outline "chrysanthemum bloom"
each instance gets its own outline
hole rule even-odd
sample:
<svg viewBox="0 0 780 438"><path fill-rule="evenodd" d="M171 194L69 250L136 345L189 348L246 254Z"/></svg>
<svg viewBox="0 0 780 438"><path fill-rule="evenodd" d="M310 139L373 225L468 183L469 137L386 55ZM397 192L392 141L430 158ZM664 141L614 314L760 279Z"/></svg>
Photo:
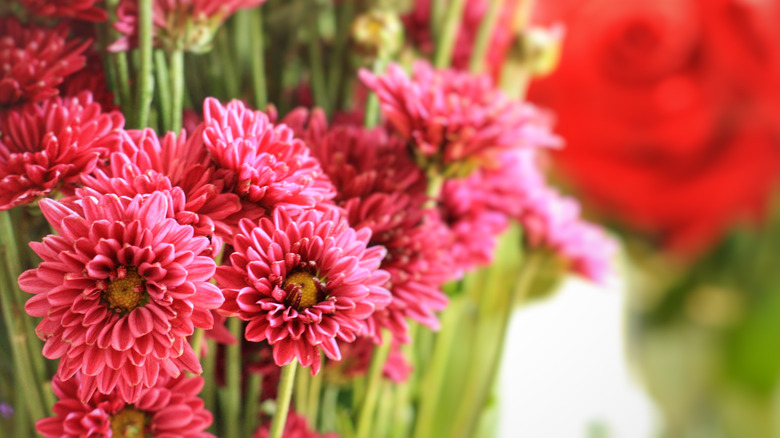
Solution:
<svg viewBox="0 0 780 438"><path fill-rule="evenodd" d="M524 229L527 242L533 247L549 249L564 260L568 261L572 270L595 282L603 282L611 271L611 260L617 250L617 244L598 227L583 220L580 216L580 207L576 200L561 195L553 189L547 188L536 193L519 217L520 222Z"/></svg>
<svg viewBox="0 0 780 438"><path fill-rule="evenodd" d="M66 77L59 87L59 92L62 97L71 97L76 96L84 91L89 91L93 97L93 101L100 104L104 112L114 111L120 109L115 103L114 96L109 87L106 77L103 60L101 54L95 50L90 50L87 54L87 59L85 67L77 72Z"/></svg>
<svg viewBox="0 0 780 438"><path fill-rule="evenodd" d="M90 92L84 92L75 97L62 99L56 98L41 104L31 103L0 112L0 211L31 202L56 190L70 192L80 176L93 170L99 158L106 155L116 140L115 131L123 127L124 119L120 112L103 113L99 104L93 102Z"/></svg>
<svg viewBox="0 0 780 438"><path fill-rule="evenodd" d="M26 101L40 102L58 95L57 87L65 77L83 68L87 60L83 54L89 45L89 41L67 39L69 28L65 23L51 29L30 25L22 25L15 17L0 18L0 83L0 107L7 106Z"/></svg>
<svg viewBox="0 0 780 438"><path fill-rule="evenodd" d="M389 136L386 131L380 128L369 130L357 126L337 125L327 131L323 113L315 111L304 138L339 191L334 202L346 211L350 225L356 228L367 227L373 232L369 245L385 246L387 253L380 266L392 275L388 286L393 295L391 304L371 318L380 326L389 328L397 341L408 342L408 317L433 329L438 329L439 323L435 313L444 309L449 302L440 287L455 276L449 253L451 240L445 225L434 212L424 210L426 181L423 172L411 160L403 140Z"/></svg>
<svg viewBox="0 0 780 438"><path fill-rule="evenodd" d="M223 1L205 0L153 0L153 17L155 46L168 50L181 49L198 53L209 51L214 36L222 23L237 11L258 6L266 0L227 0ZM136 0L121 0L117 10L118 21L113 26L124 35L108 48L112 51L125 51L136 45L138 28L137 24L138 16L138 5Z"/></svg>
<svg viewBox="0 0 780 438"><path fill-rule="evenodd" d="M549 124L540 122L541 117L536 108L531 105L511 100L496 87L487 75L473 76L468 73L451 70L436 70L424 60L414 63L411 79L396 63L390 66L386 75L377 76L366 70L360 70L359 75L363 82L378 95L383 113L402 137L413 142L413 150L418 160L426 167L448 175L466 175L474 168L509 148L522 147L555 146L560 142L549 130Z"/></svg>
<svg viewBox="0 0 780 438"><path fill-rule="evenodd" d="M212 414L204 408L204 402L197 396L205 384L202 377L186 377L182 375L177 378L161 376L152 388L143 388L137 400L130 405L116 394L95 394L86 401L81 401L81 387L84 383L79 373L69 380L64 381L55 376L52 383L54 393L59 399L53 407L55 416L36 421L36 430L46 438L148 437L214 438L212 434L205 432L213 420Z"/></svg>
<svg viewBox="0 0 780 438"><path fill-rule="evenodd" d="M108 16L106 10L95 4L102 3L102 0L21 0L22 5L35 15L43 17L48 17L69 18L97 22L103 22L107 20Z"/></svg>
<svg viewBox="0 0 780 438"><path fill-rule="evenodd" d="M193 225L196 235L208 237L211 241L210 254L213 258L220 252L223 236L229 236L230 228L222 221L242 208L237 194L225 193L225 185L211 161L211 157L201 142L188 142L184 133L177 136L170 131L160 140L154 130L148 128L143 130L127 130L119 133L119 141L114 144L114 149L106 166L100 166L90 175L86 175L81 179L85 187L80 195L113 193L122 196L132 197L138 194L147 194L159 190L170 190L174 196L174 216L182 225Z"/></svg>
<svg viewBox="0 0 780 438"><path fill-rule="evenodd" d="M294 412L290 411L287 417L282 436L286 438L339 438L336 433L329 433L321 434L315 431L310 430L306 418ZM270 435L270 423L257 428L252 438L268 438Z"/></svg>
<svg viewBox="0 0 780 438"><path fill-rule="evenodd" d="M160 375L177 376L181 370L197 373L202 369L186 339L196 327L207 329L214 323L209 310L221 306L223 298L218 288L209 282L215 270L214 259L200 255L208 245L208 238L194 236L192 227L181 225L171 217L171 196L164 191L148 195L138 195L132 199L113 195L84 198L72 208L46 198L40 202L41 211L58 235L50 235L41 242L31 242L31 248L44 260L37 268L26 271L19 278L20 288L35 295L24 306L30 315L44 318L35 331L45 342L43 353L49 359L61 358L57 375L65 381L79 372L83 373L80 400L88 400L96 390L104 394L115 392L124 402L135 403L144 388L152 388Z"/></svg>
<svg viewBox="0 0 780 438"><path fill-rule="evenodd" d="M318 161L314 158L302 140L295 138L293 130L283 124L273 125L264 113L248 109L241 101L234 100L223 107L216 99L208 98L204 103L204 121L192 136L191 142L203 142L226 183L225 189L237 194L242 200L242 211L231 218L234 225L243 217L255 221L278 206L306 209L313 208L335 196L335 189L323 172Z"/></svg>
<svg viewBox="0 0 780 438"><path fill-rule="evenodd" d="M334 209L327 212L309 210L298 214L294 221L284 208L277 208L270 218L263 218L256 224L248 220L241 220L239 234L233 239L235 252L230 255L229 264L217 268L216 278L225 295L224 312L237 315L248 322L245 332L245 339L256 342L267 340L273 347L274 360L280 367L297 358L302 365L311 366L313 375L320 367L320 347L330 359L341 359L336 339L350 342L367 330L366 320L378 309L386 307L390 300L390 292L384 287L389 277L388 273L378 268L385 254L383 247L366 247L371 233L366 227L355 232Z"/></svg>

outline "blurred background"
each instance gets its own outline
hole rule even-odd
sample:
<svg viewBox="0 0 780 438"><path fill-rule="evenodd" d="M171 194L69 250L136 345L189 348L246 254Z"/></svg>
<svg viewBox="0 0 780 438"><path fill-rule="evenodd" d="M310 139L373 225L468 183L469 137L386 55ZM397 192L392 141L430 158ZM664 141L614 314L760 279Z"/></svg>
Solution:
<svg viewBox="0 0 780 438"><path fill-rule="evenodd" d="M780 376L780 147L780 0L548 0L534 2L531 15L534 26L519 34L505 54L504 81L537 59L527 98L555 113L557 132L566 140L566 147L550 156L550 168L560 183L581 200L592 219L608 225L622 240L621 266L617 276L601 289L569 281L551 297L531 303L516 315L502 377L520 388L503 394L507 403L502 412L502 436L565 437L780 437L780 406L777 387ZM524 2L504 1L503 8L523 7Z"/></svg>

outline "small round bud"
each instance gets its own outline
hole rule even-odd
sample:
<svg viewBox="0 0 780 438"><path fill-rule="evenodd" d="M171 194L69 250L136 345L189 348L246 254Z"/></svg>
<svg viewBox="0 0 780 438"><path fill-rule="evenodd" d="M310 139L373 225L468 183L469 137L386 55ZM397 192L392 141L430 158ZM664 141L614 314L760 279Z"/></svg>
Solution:
<svg viewBox="0 0 780 438"><path fill-rule="evenodd" d="M389 59L399 52L403 44L403 26L397 14L383 10L374 10L357 16L352 25L351 35L359 53L366 57L382 59Z"/></svg>

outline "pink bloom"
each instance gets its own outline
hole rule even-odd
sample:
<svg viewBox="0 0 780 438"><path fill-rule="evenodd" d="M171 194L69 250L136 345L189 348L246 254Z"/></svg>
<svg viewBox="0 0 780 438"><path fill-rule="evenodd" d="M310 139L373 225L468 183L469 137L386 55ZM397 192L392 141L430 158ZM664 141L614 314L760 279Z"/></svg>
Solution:
<svg viewBox="0 0 780 438"><path fill-rule="evenodd" d="M394 296L387 309L376 312L372 319L380 326L388 327L393 333L396 340L409 343L407 317L434 329L438 329L439 323L436 313L446 307L448 300L440 288L454 276L449 250L451 239L445 225L434 213L423 208L427 198L425 194L426 182L423 172L410 159L404 141L391 137L382 129L369 130L356 126L337 125L327 132L323 114L315 112L306 135L309 146L338 190L336 204L345 209L350 225L356 228L367 227L373 232L369 245L384 246L388 251L380 266L392 275L388 286Z"/></svg>
<svg viewBox="0 0 780 438"><path fill-rule="evenodd" d="M97 22L103 22L107 20L108 16L106 10L96 5L96 3L102 3L102 0L21 0L22 5L35 15L43 17L52 17L69 18Z"/></svg>
<svg viewBox="0 0 780 438"><path fill-rule="evenodd" d="M186 377L182 375L177 378L161 376L152 387L141 389L138 399L130 405L116 393L108 394L95 394L83 402L81 395L84 383L81 374L77 374L66 382L55 376L52 382L54 393L59 399L53 407L54 416L41 419L36 422L36 430L46 438L60 438L143 437L147 436L162 437L207 438L214 436L204 431L211 425L213 419L212 414L204 408L204 402L197 396L205 384L202 377Z"/></svg>
<svg viewBox="0 0 780 438"><path fill-rule="evenodd" d="M285 438L338 438L337 433L331 433L321 434L308 428L309 427L306 418L294 412L290 411L288 415L282 435ZM270 423L257 428L252 438L268 438L270 433Z"/></svg>
<svg viewBox="0 0 780 438"><path fill-rule="evenodd" d="M560 142L549 130L549 124L540 122L540 114L532 105L511 100L494 86L490 78L486 76L473 76L467 73L450 70L434 70L428 62L418 61L414 65L411 79L396 63L390 66L386 75L376 76L366 70L360 70L359 75L363 82L378 95L382 110L388 120L403 138L414 142L414 153L428 166L432 166L439 171L465 173L476 164L493 159L504 150L517 147L555 146ZM455 169L447 168L457 164Z"/></svg>
<svg viewBox="0 0 780 438"><path fill-rule="evenodd" d="M203 52L209 49L215 33L223 22L238 10L256 7L265 2L265 0L226 0L222 1L206 0L153 0L153 30L155 38L155 46L167 49L183 49L195 52ZM118 21L113 26L124 35L109 47L109 51L126 51L137 44L137 33L138 9L136 0L121 0L117 9Z"/></svg>
<svg viewBox="0 0 780 438"><path fill-rule="evenodd" d="M294 137L293 130L283 124L273 125L264 113L247 109L241 101L234 100L223 107L216 99L207 98L204 104L204 121L201 126L193 135L192 142L202 142L210 154L226 183L226 190L236 193L242 200L242 211L227 220L235 226L242 217L254 221L267 214L276 206L306 209L318 207L322 202L332 199L335 194L335 189L323 172L317 160L312 156L303 141Z"/></svg>
<svg viewBox="0 0 780 438"><path fill-rule="evenodd" d="M224 300L217 287L209 282L215 270L215 263L211 258L198 255L208 247L207 238L194 236L192 227L181 225L172 218L170 193L158 192L131 198L109 195L83 198L71 208L46 198L40 202L41 211L58 235L50 235L41 242L31 242L31 247L43 260L39 267L22 273L18 281L21 289L35 295L27 301L25 308L30 315L43 318L36 331L45 342L42 354L49 359L61 358L57 375L65 381L79 372L83 373L80 400L88 400L96 390L104 394L116 392L123 401L134 404L141 396L143 389L153 387L161 375L178 376L181 370L197 373L202 369L186 339L196 327L209 329L214 322L208 310L219 307Z"/></svg>
<svg viewBox="0 0 780 438"><path fill-rule="evenodd" d="M0 113L0 211L30 202L55 190L71 191L81 175L93 171L99 158L106 155L116 138L113 134L125 124L120 112L102 113L100 105L93 102L90 92L83 92L76 97L60 99L56 98L41 104L29 103Z"/></svg>
<svg viewBox="0 0 780 438"><path fill-rule="evenodd" d="M180 224L193 226L196 235L208 237L211 241L210 254L214 257L220 252L223 236L228 236L231 230L223 221L242 208L237 194L225 193L225 185L211 161L211 157L201 142L188 141L184 133L178 136L171 132L167 133L161 142L154 130L148 128L143 130L130 130L121 132L107 165L82 178L85 187L79 196L114 193L118 195L132 197L138 194L147 194L159 190L172 190L174 216Z"/></svg>
<svg viewBox="0 0 780 438"><path fill-rule="evenodd" d="M0 18L0 83L0 107L27 101L40 102L58 95L57 86L69 75L83 68L86 61L84 53L91 41L67 40L68 26L63 24L51 29L29 25L23 26L15 17Z"/></svg>
<svg viewBox="0 0 780 438"><path fill-rule="evenodd" d="M390 275L378 268L386 251L380 247L366 248L371 232L366 228L355 231L333 210L324 213L314 210L299 213L294 221L284 208L274 210L271 219L263 218L256 224L248 220L241 220L239 234L234 237L235 252L230 255L229 264L217 268L216 278L226 297L223 312L237 315L248 322L245 332L246 339L255 342L266 340L273 346L274 361L281 367L297 358L302 365L311 366L313 375L320 369L320 347L330 359L339 360L341 356L336 339L351 343L359 334L368 334L366 320L378 309L386 307L390 300L390 293L384 287Z"/></svg>
<svg viewBox="0 0 780 438"><path fill-rule="evenodd" d="M84 91L92 92L93 100L101 105L104 112L114 111L120 109L115 103L113 94L110 90L106 78L102 56L97 51L91 50L87 55L86 66L82 69L75 73L66 77L59 87L59 92L61 96L68 97L76 96Z"/></svg>
<svg viewBox="0 0 780 438"><path fill-rule="evenodd" d="M593 281L603 282L611 271L611 261L617 249L616 243L604 233L602 229L581 219L579 205L574 199L562 196L557 191L547 188L536 193L532 200L519 217L529 244L533 247L548 248L570 263L572 270Z"/></svg>

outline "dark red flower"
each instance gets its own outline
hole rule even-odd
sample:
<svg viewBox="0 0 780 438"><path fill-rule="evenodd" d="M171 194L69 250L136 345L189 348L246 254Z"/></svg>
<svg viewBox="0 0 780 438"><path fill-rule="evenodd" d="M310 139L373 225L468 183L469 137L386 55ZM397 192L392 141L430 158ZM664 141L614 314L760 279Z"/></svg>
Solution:
<svg viewBox="0 0 780 438"><path fill-rule="evenodd" d="M22 5L35 15L44 17L68 18L96 22L103 22L107 20L108 15L105 9L96 4L104 2L101 0L21 0Z"/></svg>
<svg viewBox="0 0 780 438"><path fill-rule="evenodd" d="M86 59L83 53L90 44L90 41L67 39L69 28L65 23L53 28L38 27L34 25L22 25L15 17L0 18L0 107L27 101L40 102L58 95L58 87L68 75L72 74L85 67Z"/></svg>

